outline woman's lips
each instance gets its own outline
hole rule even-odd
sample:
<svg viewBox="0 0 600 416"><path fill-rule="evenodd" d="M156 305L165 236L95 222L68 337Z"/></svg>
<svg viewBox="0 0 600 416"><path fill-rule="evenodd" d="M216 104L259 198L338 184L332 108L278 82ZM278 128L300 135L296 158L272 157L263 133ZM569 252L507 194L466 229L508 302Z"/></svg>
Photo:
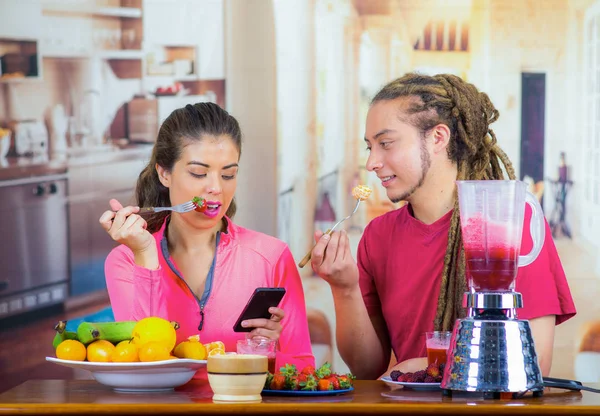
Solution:
<svg viewBox="0 0 600 416"><path fill-rule="evenodd" d="M206 201L206 207L204 211L202 213L206 216L210 218L212 218L216 217L219 213L221 206L221 202Z"/></svg>

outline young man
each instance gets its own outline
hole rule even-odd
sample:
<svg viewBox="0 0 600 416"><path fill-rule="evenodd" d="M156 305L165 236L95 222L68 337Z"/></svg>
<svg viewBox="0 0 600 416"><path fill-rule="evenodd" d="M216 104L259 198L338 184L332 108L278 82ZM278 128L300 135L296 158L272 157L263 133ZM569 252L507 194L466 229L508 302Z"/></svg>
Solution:
<svg viewBox="0 0 600 416"><path fill-rule="evenodd" d="M455 180L504 179L501 162L510 179L515 179L514 170L506 155L497 145L495 136L489 125L498 119L498 113L488 96L456 76L446 75L428 76L409 74L386 85L374 98L367 116L365 141L370 152L366 168L376 174L393 202L408 201L407 205L375 219L365 229L359 245L356 263L352 257L347 235L342 231L327 235L317 232L314 237L318 242L312 252L312 269L330 284L334 298L337 320L337 344L343 359L358 378L369 379L377 378L388 369L392 349L399 363L394 368L404 371L415 371L426 367L424 333L433 330L452 330L455 320L463 316L462 298L466 288L464 258L461 254L460 224ZM542 251L531 265L519 268L515 291L522 293L524 306L517 311L519 319L529 319L543 376L549 374L551 366L555 325L565 321L576 313L563 269L546 222L546 237ZM531 236L525 231L520 252L528 253L532 246ZM530 212L526 213L524 230L528 230Z"/></svg>

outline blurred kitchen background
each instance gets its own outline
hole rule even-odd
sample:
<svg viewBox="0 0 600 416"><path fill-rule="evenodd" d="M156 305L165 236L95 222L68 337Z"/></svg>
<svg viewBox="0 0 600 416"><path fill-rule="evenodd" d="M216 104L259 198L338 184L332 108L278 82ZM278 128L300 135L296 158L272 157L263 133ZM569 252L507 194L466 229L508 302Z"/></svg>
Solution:
<svg viewBox="0 0 600 416"><path fill-rule="evenodd" d="M364 226L373 218L395 208L374 176L365 171L364 122L370 98L387 82L409 71L458 74L488 93L502 116L492 127L516 169L542 203L577 304L579 315L557 328L552 376L600 382L600 261L597 255L600 249L600 0L235 0L0 0L0 227L5 239L0 250L0 345L8 347L18 333L26 339L35 327L47 331L21 346L23 359L17 361L7 348L0 348L0 365L5 381L0 391L30 377L51 378L57 369L45 366L43 357L51 354L52 325L60 318L77 319L106 310L108 305L102 264L113 243L96 221L113 197L131 203L137 175L148 160L159 124L174 109L193 102L210 101L225 107L239 120L245 136L238 190L238 224L283 238L299 261L311 246L314 229L324 229L350 212L354 202L349 191L360 182L370 185L375 192L346 226L355 249ZM335 346L335 320L329 286L302 268L312 339L318 361L330 360L337 372L347 370Z"/></svg>

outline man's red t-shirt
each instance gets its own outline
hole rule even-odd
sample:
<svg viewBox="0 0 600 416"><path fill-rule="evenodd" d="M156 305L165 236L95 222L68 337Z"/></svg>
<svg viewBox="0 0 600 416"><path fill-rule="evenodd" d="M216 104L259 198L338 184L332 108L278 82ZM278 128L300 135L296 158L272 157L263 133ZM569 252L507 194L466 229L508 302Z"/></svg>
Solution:
<svg viewBox="0 0 600 416"><path fill-rule="evenodd" d="M432 331L436 311L452 210L433 224L427 225L413 217L408 205L371 220L365 229L358 248L357 258L360 276L360 289L369 314L381 311L385 319L393 350L399 363L407 359L426 356L425 341L425 331ZM556 314L556 323L560 324L575 315L576 311L564 272L549 227L546 221L545 241L541 252L534 262L518 269L515 290L523 295L523 308L517 310L518 319L529 319ZM523 230L521 254L529 253L533 245L529 230L531 211L527 205Z"/></svg>

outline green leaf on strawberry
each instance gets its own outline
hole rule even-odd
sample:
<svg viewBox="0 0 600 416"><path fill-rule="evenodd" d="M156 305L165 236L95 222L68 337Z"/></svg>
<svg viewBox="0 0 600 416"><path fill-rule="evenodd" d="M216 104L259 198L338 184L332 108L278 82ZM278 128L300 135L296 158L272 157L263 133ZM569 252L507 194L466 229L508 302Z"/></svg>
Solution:
<svg viewBox="0 0 600 416"><path fill-rule="evenodd" d="M313 391L317 389L318 384L317 380L314 376L310 375L306 375L306 380L299 383L301 390L308 391Z"/></svg>
<svg viewBox="0 0 600 416"><path fill-rule="evenodd" d="M331 365L328 361L316 370L316 376L320 379L327 377L332 373L331 369Z"/></svg>
<svg viewBox="0 0 600 416"><path fill-rule="evenodd" d="M285 376L297 376L298 372L296 366L292 364L286 364L286 365L280 368L280 373L284 375Z"/></svg>

